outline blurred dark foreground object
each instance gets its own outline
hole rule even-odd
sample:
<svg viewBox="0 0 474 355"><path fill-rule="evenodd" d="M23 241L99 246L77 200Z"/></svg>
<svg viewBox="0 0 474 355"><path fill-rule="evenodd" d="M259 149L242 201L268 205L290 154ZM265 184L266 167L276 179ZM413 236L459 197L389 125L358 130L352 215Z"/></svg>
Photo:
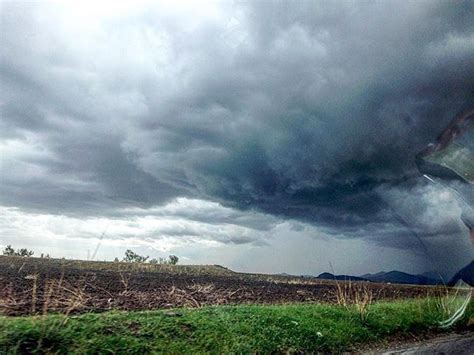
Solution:
<svg viewBox="0 0 474 355"><path fill-rule="evenodd" d="M448 180L456 179L471 185L474 183L474 109L470 109L462 112L455 117L441 134L437 138L435 142L430 144L416 156L416 162L419 170L422 174Z"/></svg>
<svg viewBox="0 0 474 355"><path fill-rule="evenodd" d="M474 171L474 107L457 114L446 128L437 138L435 142L430 144L416 156L416 162L419 172L433 182L448 186L457 196L464 206L464 210L461 218L466 226L469 230L472 243L474 244Z"/></svg>

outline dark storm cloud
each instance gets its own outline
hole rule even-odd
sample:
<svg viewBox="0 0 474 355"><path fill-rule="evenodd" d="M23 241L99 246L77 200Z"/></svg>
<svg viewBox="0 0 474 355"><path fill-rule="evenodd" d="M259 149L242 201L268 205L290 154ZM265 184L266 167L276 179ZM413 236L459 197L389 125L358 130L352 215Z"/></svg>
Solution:
<svg viewBox="0 0 474 355"><path fill-rule="evenodd" d="M473 102L474 78L474 6L472 2L397 2L388 3L312 2L223 5L219 18L180 17L151 7L129 17L107 20L98 28L67 21L55 5L51 9L36 5L3 3L2 22L2 137L6 143L13 140L35 152L26 156L11 148L3 159L1 201L5 205L87 215L106 214L127 206L152 207L182 196L211 200L239 209L255 209L281 217L300 219L320 226L330 233L348 236L383 238L394 245L408 245L396 237L404 233L407 211L414 207L401 196L416 196L420 208L436 211L440 208L425 183L416 178L415 155L435 138L458 110ZM441 213L439 231L453 231L460 226ZM418 227L421 220L408 221Z"/></svg>

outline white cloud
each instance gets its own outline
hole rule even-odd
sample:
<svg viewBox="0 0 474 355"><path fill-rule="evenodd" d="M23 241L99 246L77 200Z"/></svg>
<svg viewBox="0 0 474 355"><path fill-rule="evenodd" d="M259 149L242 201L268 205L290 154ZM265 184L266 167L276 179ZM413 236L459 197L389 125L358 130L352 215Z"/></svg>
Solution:
<svg viewBox="0 0 474 355"><path fill-rule="evenodd" d="M102 248L115 247L146 247L159 252L169 252L178 248L199 247L213 248L231 244L263 245L271 239L273 228L277 225L275 218L252 212L240 212L221 206L217 203L181 198L162 207L156 207L149 210L129 209L117 212L117 217L78 218L70 216L25 212L13 207L0 207L0 232L3 236L0 241L3 245L12 244L17 246L33 248L38 253L60 243L72 242L68 254L73 253L76 242L93 248L101 240ZM84 250L78 249L74 257L83 258ZM106 250L100 254L108 258L112 256Z"/></svg>

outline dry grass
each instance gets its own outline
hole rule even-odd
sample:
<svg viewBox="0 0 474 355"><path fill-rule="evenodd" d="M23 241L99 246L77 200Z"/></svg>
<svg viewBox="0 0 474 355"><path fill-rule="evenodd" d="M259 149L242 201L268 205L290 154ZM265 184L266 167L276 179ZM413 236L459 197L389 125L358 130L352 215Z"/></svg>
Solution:
<svg viewBox="0 0 474 355"><path fill-rule="evenodd" d="M374 295L373 290L369 287L367 283L359 283L355 284L351 281L345 281L341 282L336 280L336 294L337 304L343 306L347 308L354 305L356 308L360 317L361 321L365 321L367 318L369 307L372 303L374 299Z"/></svg>
<svg viewBox="0 0 474 355"><path fill-rule="evenodd" d="M20 308L24 308L29 302L30 315L47 315L51 312L56 313L63 314L67 316L72 312L79 310L85 309L89 298L85 291L86 283L86 278L79 280L74 284L64 281L64 274L58 279L45 279L41 285L41 274L37 274L27 275L25 278L32 281L31 288L24 292L30 295L29 299L26 297L19 297L14 295L12 284L7 286L6 295L0 299L0 312L5 313L9 310ZM40 288L44 291L39 293Z"/></svg>

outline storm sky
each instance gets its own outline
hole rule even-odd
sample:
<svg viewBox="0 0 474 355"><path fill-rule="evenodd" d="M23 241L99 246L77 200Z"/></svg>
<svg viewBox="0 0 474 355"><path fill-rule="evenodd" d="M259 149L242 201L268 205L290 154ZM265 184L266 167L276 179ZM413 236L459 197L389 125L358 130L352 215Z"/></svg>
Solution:
<svg viewBox="0 0 474 355"><path fill-rule="evenodd" d="M58 257L85 258L97 249L96 259L113 259L129 248L152 257L177 254L184 263L220 264L244 271L316 274L328 270L330 262L336 272L356 274L395 269L411 272L437 270L447 275L468 263L474 255L466 229L460 218L464 207L445 185L434 184L419 175L414 156L436 138L456 113L474 103L474 3L470 1L312 2L227 2L170 4L144 1L55 3L1 1L0 190L0 246L26 247Z"/></svg>

